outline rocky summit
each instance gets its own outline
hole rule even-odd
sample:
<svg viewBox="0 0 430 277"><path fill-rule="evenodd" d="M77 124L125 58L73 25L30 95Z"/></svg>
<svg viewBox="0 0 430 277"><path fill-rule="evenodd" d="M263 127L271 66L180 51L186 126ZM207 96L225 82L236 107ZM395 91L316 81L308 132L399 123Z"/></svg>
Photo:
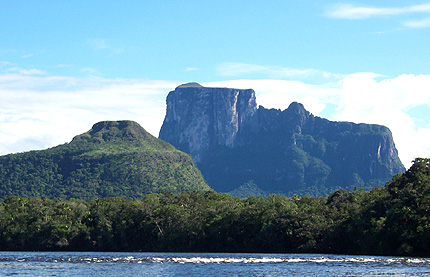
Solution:
<svg viewBox="0 0 430 277"><path fill-rule="evenodd" d="M168 94L166 114L159 137L192 156L210 186L220 192L234 191L246 196L242 189L269 193L322 195L328 193L337 188L372 187L382 185L394 175L405 170L399 158L390 130L384 126L369 124L357 124L349 122L336 122L312 115L299 103L293 102L286 110L268 109L257 105L254 89L213 88L204 87L196 83L190 83L179 86Z"/></svg>

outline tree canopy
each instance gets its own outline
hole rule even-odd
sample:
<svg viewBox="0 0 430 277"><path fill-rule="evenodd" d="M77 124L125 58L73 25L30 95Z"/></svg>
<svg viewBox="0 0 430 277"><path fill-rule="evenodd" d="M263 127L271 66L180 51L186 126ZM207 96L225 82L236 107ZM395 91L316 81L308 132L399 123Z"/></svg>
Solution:
<svg viewBox="0 0 430 277"><path fill-rule="evenodd" d="M224 193L191 191L175 194L168 192L147 195L140 199L128 199L112 197L88 201L73 199L66 200L62 199L54 200L10 196L0 203L0 250L51 250L110 251L170 251L193 252L289 252L430 256L430 159L417 159L409 170L395 176L385 186L366 191L360 189L348 190L341 189L322 197L300 196L289 197L272 194L266 198L254 196L242 199Z"/></svg>

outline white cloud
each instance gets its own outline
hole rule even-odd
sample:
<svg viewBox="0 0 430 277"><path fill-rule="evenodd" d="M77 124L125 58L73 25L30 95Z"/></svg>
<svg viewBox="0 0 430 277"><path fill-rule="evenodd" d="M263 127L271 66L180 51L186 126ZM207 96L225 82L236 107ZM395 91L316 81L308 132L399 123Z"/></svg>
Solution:
<svg viewBox="0 0 430 277"><path fill-rule="evenodd" d="M326 104L332 104L338 102L336 93L338 92L332 87L337 83L331 83L323 85L312 85L297 81L275 80L265 79L267 80L238 80L204 83L201 84L205 86L226 87L231 87L245 89L253 88L256 93L257 104L265 107L266 108L286 109L294 101L304 104L307 110L317 115L321 113L325 108Z"/></svg>
<svg viewBox="0 0 430 277"><path fill-rule="evenodd" d="M404 26L406 27L413 28L430 28L430 18L425 18L425 19L409 21L404 22Z"/></svg>
<svg viewBox="0 0 430 277"><path fill-rule="evenodd" d="M72 65L66 64L59 64L52 67L55 68L67 68L72 67Z"/></svg>
<svg viewBox="0 0 430 277"><path fill-rule="evenodd" d="M24 75L15 73L11 74L0 74L0 91L4 91L9 90L13 91L20 90L42 90L65 89L70 89L75 88L82 85L89 86L91 83L88 79L85 85L85 79L79 79L70 77L56 76L48 76L50 75L42 76Z"/></svg>
<svg viewBox="0 0 430 277"><path fill-rule="evenodd" d="M227 62L228 63L223 63L218 66L217 71L218 75L223 76L229 77L248 76L254 74L263 75L268 78L275 79L285 79L283 78L297 79L318 78L323 79L326 81L332 79L337 79L341 77L341 75L315 69L302 69L290 68L275 66L269 66L250 64L243 63Z"/></svg>
<svg viewBox="0 0 430 277"><path fill-rule="evenodd" d="M17 67L11 67L13 68L9 68L5 71L26 75L42 75L47 74L47 72L42 70L36 69L25 69Z"/></svg>
<svg viewBox="0 0 430 277"><path fill-rule="evenodd" d="M430 13L430 4L413 5L404 7L394 7L396 8L388 7L373 7L359 6L348 4L340 4L332 6L326 13L326 16L334 18L345 19L366 19L371 17L380 16L391 16L404 14L417 13Z"/></svg>
<svg viewBox="0 0 430 277"><path fill-rule="evenodd" d="M88 39L86 42L86 44L94 50L97 51L104 50L108 50L113 54L121 54L123 51L123 49L118 47L115 47L109 44L105 39L95 38L93 39Z"/></svg>
<svg viewBox="0 0 430 277"><path fill-rule="evenodd" d="M99 50L106 49L110 47L107 42L103 39L95 38L97 39L91 39L87 40L87 44L92 48L95 50Z"/></svg>
<svg viewBox="0 0 430 277"><path fill-rule="evenodd" d="M0 74L3 73L0 77L0 82L4 82L5 80L9 79L9 81L12 76L21 76L18 78L22 78L23 75L31 76L32 75L46 75L47 73L46 71L34 68L27 69L16 66L12 63L7 61L0 61Z"/></svg>
<svg viewBox="0 0 430 277"><path fill-rule="evenodd" d="M86 68L81 68L81 70L80 71L84 73L88 76L93 77L101 77L102 75L102 73L96 69L95 68L85 67Z"/></svg>
<svg viewBox="0 0 430 277"><path fill-rule="evenodd" d="M29 58L35 56L35 54L33 53L29 53L31 54L27 54L20 56L23 58Z"/></svg>
<svg viewBox="0 0 430 277"><path fill-rule="evenodd" d="M165 98L168 92L176 86L178 82L159 81L92 79L82 79L53 76L36 76L0 75L0 154L4 154L45 148L70 141L74 136L89 130L94 123L105 120L135 120L150 133L157 136L165 114Z"/></svg>
<svg viewBox="0 0 430 277"><path fill-rule="evenodd" d="M157 136L165 115L165 100L168 93L181 83L180 82L118 79L83 79L60 76L4 74L0 76L0 154L46 148L70 141L74 136L89 130L94 123L104 120L134 120L155 136ZM245 88L251 88L256 91L258 104L268 108L286 109L293 101L303 103L306 109L316 115L325 115L332 120L347 121L385 125L391 129L401 159L407 168L415 157L430 157L430 125L416 124L424 118L415 118L407 112L415 107L430 106L430 75L401 75L395 78L385 78L373 73L360 73L346 76L339 81L316 85L298 81L276 80L271 79L257 80L236 80L202 83L205 86Z"/></svg>
<svg viewBox="0 0 430 277"><path fill-rule="evenodd" d="M430 129L416 126L417 120L407 113L410 108L426 104L430 107L430 94L427 90L430 86L430 75L401 75L395 78L378 81L374 78L382 77L373 73L361 73L348 75L339 82L320 85L312 85L301 82L280 80L236 80L220 82L205 83L205 85L224 87L252 88L256 91L258 104L268 108L286 109L293 100L304 104L305 108L315 115L330 114L329 119L334 120L385 125L392 131L396 146L399 151L399 155L405 166L409 167L411 161L417 157L430 157ZM334 107L332 111L327 110Z"/></svg>
<svg viewBox="0 0 430 277"><path fill-rule="evenodd" d="M415 157L430 157L430 145L427 143L430 138L430 128L419 128L414 120L407 112L410 108L424 104L430 105L430 95L427 90L430 86L430 75L402 75L395 78L383 80L379 82L371 78L358 78L354 76L347 78L341 82L339 88L343 95L335 119L340 120L348 120L357 122L374 123L385 125L391 129L402 160L407 166Z"/></svg>
<svg viewBox="0 0 430 277"><path fill-rule="evenodd" d="M0 61L0 67L5 67L10 65L11 63L7 61Z"/></svg>

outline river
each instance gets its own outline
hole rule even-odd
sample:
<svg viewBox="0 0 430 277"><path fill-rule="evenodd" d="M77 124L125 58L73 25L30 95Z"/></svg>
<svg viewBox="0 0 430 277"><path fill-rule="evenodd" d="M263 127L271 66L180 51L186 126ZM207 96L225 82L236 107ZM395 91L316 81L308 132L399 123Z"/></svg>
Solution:
<svg viewBox="0 0 430 277"><path fill-rule="evenodd" d="M220 253L133 253L111 252L0 252L0 276L7 276L160 276L430 276L430 259L425 258L332 255L310 254L242 254Z"/></svg>

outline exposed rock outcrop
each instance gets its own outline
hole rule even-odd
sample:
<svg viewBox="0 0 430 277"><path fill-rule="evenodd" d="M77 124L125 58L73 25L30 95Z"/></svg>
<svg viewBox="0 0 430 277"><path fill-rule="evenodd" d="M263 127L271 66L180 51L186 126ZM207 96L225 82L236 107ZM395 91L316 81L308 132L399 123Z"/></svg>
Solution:
<svg viewBox="0 0 430 277"><path fill-rule="evenodd" d="M179 86L174 92L170 92L167 98L167 113L160 134L160 138L166 138L168 142L176 146L180 149L192 155L196 162L202 162L206 153L217 146L225 146L231 148L237 146L239 129L242 129L253 117L257 110L254 91L250 90L207 88L192 83Z"/></svg>
<svg viewBox="0 0 430 277"><path fill-rule="evenodd" d="M397 173L403 172L404 168L399 159L390 130L384 126L367 124L358 124L347 122L335 122L315 116L305 110L302 104L294 102L284 111L257 107L255 93L252 89L209 88L193 83L179 86L167 96L167 112L159 137L192 156L211 187L220 192L231 191L249 182L256 184L258 188L271 193L307 193L315 195L327 193L337 187L350 188L355 186L364 187L381 185Z"/></svg>

